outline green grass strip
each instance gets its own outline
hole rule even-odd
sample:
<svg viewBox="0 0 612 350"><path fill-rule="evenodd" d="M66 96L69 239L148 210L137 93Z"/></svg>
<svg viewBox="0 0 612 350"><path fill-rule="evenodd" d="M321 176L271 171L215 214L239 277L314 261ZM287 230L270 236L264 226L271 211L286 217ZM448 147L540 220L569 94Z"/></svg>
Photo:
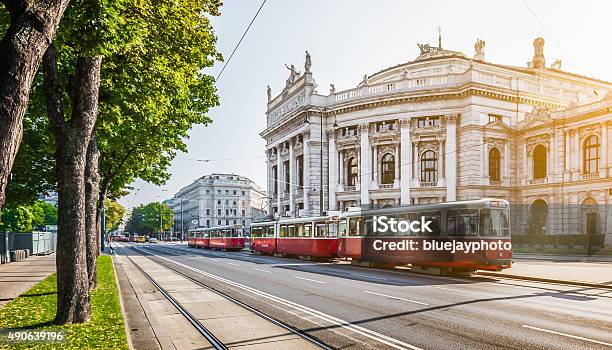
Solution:
<svg viewBox="0 0 612 350"><path fill-rule="evenodd" d="M92 294L92 318L90 322L60 326L53 325L56 309L57 294L56 275L54 274L43 280L24 294L10 302L0 309L0 330L13 329L30 329L34 330L59 329L66 331L66 340L62 343L28 343L0 343L0 349L128 349L127 341L112 261L110 256L103 255L98 258L98 286Z"/></svg>

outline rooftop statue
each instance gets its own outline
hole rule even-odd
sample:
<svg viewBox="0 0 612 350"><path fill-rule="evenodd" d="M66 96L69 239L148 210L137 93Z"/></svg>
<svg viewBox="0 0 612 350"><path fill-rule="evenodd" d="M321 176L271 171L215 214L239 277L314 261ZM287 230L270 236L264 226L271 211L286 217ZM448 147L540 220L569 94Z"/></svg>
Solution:
<svg viewBox="0 0 612 350"><path fill-rule="evenodd" d="M330 84L330 91L329 93L330 95L335 93L336 91L334 84Z"/></svg>
<svg viewBox="0 0 612 350"><path fill-rule="evenodd" d="M267 89L268 102L270 102L272 98L272 92L270 87L268 84Z"/></svg>
<svg viewBox="0 0 612 350"><path fill-rule="evenodd" d="M285 64L285 67L290 71L290 75L288 79L286 81L286 87L288 87L295 82L298 77L299 77L300 73L298 72L293 64L290 67Z"/></svg>
<svg viewBox="0 0 612 350"><path fill-rule="evenodd" d="M305 59L305 65L304 63L305 72L310 72L311 66L312 66L311 57L308 51L306 49L305 54L306 54Z"/></svg>

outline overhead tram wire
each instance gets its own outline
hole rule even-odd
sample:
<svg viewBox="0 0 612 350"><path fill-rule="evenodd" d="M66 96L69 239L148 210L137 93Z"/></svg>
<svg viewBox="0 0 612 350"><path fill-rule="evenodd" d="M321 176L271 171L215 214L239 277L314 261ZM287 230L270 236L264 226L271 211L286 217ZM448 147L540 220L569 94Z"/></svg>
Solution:
<svg viewBox="0 0 612 350"><path fill-rule="evenodd" d="M260 12L265 4L267 0L263 0L259 8L252 19L242 36L233 50L228 59L223 66L221 70L215 79L216 82L218 82L222 74L240 45L246 35L257 17Z"/></svg>

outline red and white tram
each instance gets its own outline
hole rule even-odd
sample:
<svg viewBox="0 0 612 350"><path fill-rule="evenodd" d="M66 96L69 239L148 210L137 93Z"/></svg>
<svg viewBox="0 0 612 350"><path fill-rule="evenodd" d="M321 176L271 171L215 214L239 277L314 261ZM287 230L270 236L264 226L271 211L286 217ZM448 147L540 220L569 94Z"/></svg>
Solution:
<svg viewBox="0 0 612 350"><path fill-rule="evenodd" d="M283 256L295 256L315 258L334 259L337 255L338 248L337 229L338 214L326 216L301 218L282 218L276 221L270 221L251 224L251 231L252 237L251 246L251 250L265 254L277 254Z"/></svg>
<svg viewBox="0 0 612 350"><path fill-rule="evenodd" d="M242 250L245 245L245 233L246 229L241 225L230 225L207 228L201 228L190 230L188 237L188 246L197 248L233 250Z"/></svg>
<svg viewBox="0 0 612 350"><path fill-rule="evenodd" d="M356 262L364 262L389 266L411 264L415 270L432 268L439 268L441 272L468 272L478 270L500 270L511 267L512 252L508 249L502 249L510 246L509 202L499 199L482 199L476 200L440 203L373 210L346 211L342 214L338 224L338 257L350 258ZM392 233L382 235L373 231L374 218L381 216L409 221L419 220L423 217L432 223L430 227L433 232L424 234L416 234L409 232L404 234ZM454 245L458 242L466 243L470 242L479 243L485 242L500 249L481 249L471 252L457 251L453 252L446 249L423 250L424 241L433 242L441 246L448 242ZM383 244L392 242L396 243L407 240L415 241L418 250L389 250L377 251Z"/></svg>
<svg viewBox="0 0 612 350"><path fill-rule="evenodd" d="M235 250L242 250L245 245L245 228L239 224L233 225L221 226L209 228L205 228L204 231L209 233L209 247L212 249Z"/></svg>
<svg viewBox="0 0 612 350"><path fill-rule="evenodd" d="M202 228L198 228L200 229L195 229L189 230L188 235L188 246L198 248L209 248L210 246L209 232Z"/></svg>

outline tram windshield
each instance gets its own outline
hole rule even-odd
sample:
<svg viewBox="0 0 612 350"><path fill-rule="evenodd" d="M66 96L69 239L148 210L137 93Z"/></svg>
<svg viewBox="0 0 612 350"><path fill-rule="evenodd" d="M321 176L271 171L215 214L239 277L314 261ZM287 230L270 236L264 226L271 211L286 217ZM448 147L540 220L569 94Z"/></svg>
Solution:
<svg viewBox="0 0 612 350"><path fill-rule="evenodd" d="M469 210L449 210L447 213L447 235L452 236L478 236L478 210L474 209Z"/></svg>
<svg viewBox="0 0 612 350"><path fill-rule="evenodd" d="M487 237L510 237L509 220L509 214L507 209L480 209L480 236Z"/></svg>

